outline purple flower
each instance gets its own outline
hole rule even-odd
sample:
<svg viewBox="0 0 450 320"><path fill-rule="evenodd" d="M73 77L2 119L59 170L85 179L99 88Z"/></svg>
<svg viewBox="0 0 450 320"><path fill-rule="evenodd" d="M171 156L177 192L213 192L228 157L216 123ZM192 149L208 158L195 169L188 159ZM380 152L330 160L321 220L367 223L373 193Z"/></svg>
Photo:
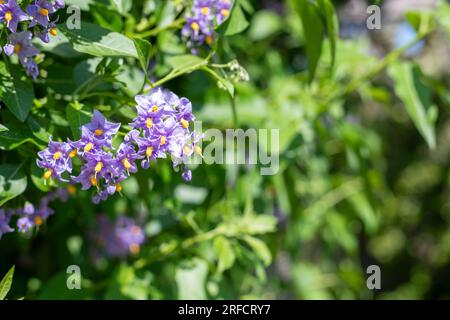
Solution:
<svg viewBox="0 0 450 320"><path fill-rule="evenodd" d="M156 139L151 140L147 138L137 137L136 142L138 146L138 153L141 159L143 158L141 165L143 169L148 169L151 161L153 161L158 158L165 158L165 153L160 150L160 140Z"/></svg>
<svg viewBox="0 0 450 320"><path fill-rule="evenodd" d="M34 204L29 203L28 201L24 206L23 212L27 215L33 215L35 211L35 209L33 205Z"/></svg>
<svg viewBox="0 0 450 320"><path fill-rule="evenodd" d="M91 236L98 249L110 257L125 257L131 254L136 254L140 252L140 247L145 241L145 235L143 229L136 223L134 219L123 216L120 216L115 222L111 222L104 214L97 217L97 223L96 232L91 234Z"/></svg>
<svg viewBox="0 0 450 320"><path fill-rule="evenodd" d="M231 9L233 3L229 0L194 0L194 2L191 15L186 18L186 24L181 31L182 35L187 41L188 46L190 47L193 54L195 54L199 51L195 48L201 46L205 43L210 47L214 39L214 20L219 26L229 16Z"/></svg>
<svg viewBox="0 0 450 320"><path fill-rule="evenodd" d="M39 74L39 69L36 62L35 61L31 59L27 59L24 63L24 65L27 75L31 76L34 80L36 80Z"/></svg>
<svg viewBox="0 0 450 320"><path fill-rule="evenodd" d="M5 211L5 210L0 208L0 239L1 239L3 234L9 233L14 231L14 229L9 226L10 221L12 214L12 212L10 211Z"/></svg>
<svg viewBox="0 0 450 320"><path fill-rule="evenodd" d="M111 154L112 153L100 151L102 152L91 153L87 153L85 158L86 162L83 166L81 170L80 175L76 177L72 177L72 180L82 184L82 190L87 190L92 186L100 188L101 183L101 179L104 179L107 184L117 175L114 165L114 161Z"/></svg>
<svg viewBox="0 0 450 320"><path fill-rule="evenodd" d="M57 31L56 24L57 20L53 21L51 21L47 26L40 31L36 31L35 34L38 38L40 38L43 42L48 43L50 42L50 35L55 36L57 35Z"/></svg>
<svg viewBox="0 0 450 320"><path fill-rule="evenodd" d="M187 169L185 169L182 174L182 178L186 181L188 182L191 181L192 177L192 171Z"/></svg>
<svg viewBox="0 0 450 320"><path fill-rule="evenodd" d="M231 0L216 0L215 17L218 25L222 24L228 17L230 14L232 6L232 4Z"/></svg>
<svg viewBox="0 0 450 320"><path fill-rule="evenodd" d="M97 139L95 135L87 127L83 126L81 128L82 133L80 140L68 143L74 151L80 149L83 157L84 157L85 153L89 153L93 152L102 151L102 147L109 142L105 139Z"/></svg>
<svg viewBox="0 0 450 320"><path fill-rule="evenodd" d="M0 22L6 22L7 26L10 30L10 31L15 33L17 29L18 23L22 21L29 20L29 18L16 3L16 0L9 0L6 4L0 4Z"/></svg>
<svg viewBox="0 0 450 320"><path fill-rule="evenodd" d="M32 33L28 31L23 31L25 32L13 33L9 35L9 44L5 45L4 49L6 54L9 56L13 54L13 53L17 54L23 66L29 58L39 54L39 50L34 47L31 42L32 38Z"/></svg>
<svg viewBox="0 0 450 320"><path fill-rule="evenodd" d="M61 9L65 7L65 2L62 0L56 0L55 3L54 8L57 10Z"/></svg>
<svg viewBox="0 0 450 320"><path fill-rule="evenodd" d="M98 144L108 147L111 147L112 138L118 131L120 127L120 124L113 123L106 120L102 113L95 109L92 121L88 124L82 126L82 130L86 138L88 133L85 129L88 129L93 138L99 142Z"/></svg>
<svg viewBox="0 0 450 320"><path fill-rule="evenodd" d="M50 136L50 140L47 148L37 153L40 159L37 160L37 166L41 168L45 169L44 178L47 180L53 177L55 177L62 181L66 181L61 176L63 173L72 171L72 163L71 158L73 158L76 154L68 143L60 142L53 142Z"/></svg>
<svg viewBox="0 0 450 320"><path fill-rule="evenodd" d="M137 109L138 117L134 119L132 124L135 128L144 130L148 132L152 130L155 125L159 124L162 120L163 116L167 116L169 114L168 107L160 89L159 89L149 96L136 96L135 99L137 103Z"/></svg>
<svg viewBox="0 0 450 320"><path fill-rule="evenodd" d="M179 102L178 111L176 115L176 120L179 121L183 128L188 129L189 127L189 122L195 120L195 117L192 112L192 106L191 102L187 99L185 98L181 98Z"/></svg>
<svg viewBox="0 0 450 320"><path fill-rule="evenodd" d="M32 17L32 20L29 26L29 27L33 27L39 24L44 27L47 27L49 23L49 15L55 12L56 10L55 8L49 1L45 0L36 0L33 4L29 5L26 10L28 14Z"/></svg>
<svg viewBox="0 0 450 320"><path fill-rule="evenodd" d="M135 163L136 159L140 158L139 157L134 148L131 144L126 143L122 143L119 147L116 156L116 166L118 167L119 171L121 171L125 170L129 176L129 172L133 173L137 172L137 167Z"/></svg>
<svg viewBox="0 0 450 320"><path fill-rule="evenodd" d="M24 233L28 232L34 225L33 222L30 217L26 216L23 217L18 219L17 222L17 227L19 232Z"/></svg>

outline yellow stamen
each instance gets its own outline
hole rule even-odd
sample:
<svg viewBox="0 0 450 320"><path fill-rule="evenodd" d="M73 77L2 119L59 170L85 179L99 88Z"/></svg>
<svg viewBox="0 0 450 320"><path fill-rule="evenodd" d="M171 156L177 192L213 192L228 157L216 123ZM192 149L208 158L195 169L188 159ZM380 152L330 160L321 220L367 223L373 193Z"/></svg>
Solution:
<svg viewBox="0 0 450 320"><path fill-rule="evenodd" d="M45 171L43 176L45 180L46 179L47 180L51 178L53 172L52 169L49 169Z"/></svg>
<svg viewBox="0 0 450 320"><path fill-rule="evenodd" d="M91 176L90 183L91 181L92 186L97 186L97 180L95 176Z"/></svg>
<svg viewBox="0 0 450 320"><path fill-rule="evenodd" d="M50 15L49 14L49 11L47 9L43 8L42 7L39 11L40 14L46 16Z"/></svg>
<svg viewBox="0 0 450 320"><path fill-rule="evenodd" d="M98 129L94 131L94 135L97 136L99 136L103 134L103 130L102 129Z"/></svg>
<svg viewBox="0 0 450 320"><path fill-rule="evenodd" d="M161 146L165 144L166 144L166 137L165 136L161 136L160 145Z"/></svg>
<svg viewBox="0 0 450 320"><path fill-rule="evenodd" d="M226 9L222 9L221 12L221 13L224 17L228 17L230 12L228 12L230 11Z"/></svg>
<svg viewBox="0 0 450 320"><path fill-rule="evenodd" d="M51 28L49 31L49 33L53 36L57 36L58 32L56 28Z"/></svg>
<svg viewBox="0 0 450 320"><path fill-rule="evenodd" d="M43 221L41 217L37 216L35 218L35 224L38 226L42 225Z"/></svg>
<svg viewBox="0 0 450 320"><path fill-rule="evenodd" d="M66 187L69 194L74 195L75 195L76 191L76 187L72 185L69 185Z"/></svg>
<svg viewBox="0 0 450 320"><path fill-rule="evenodd" d="M117 192L121 192L122 190L122 185L121 187L120 183L116 183L115 187L116 185L116 190Z"/></svg>
<svg viewBox="0 0 450 320"><path fill-rule="evenodd" d="M54 153L53 158L55 160L57 160L61 158L62 154L60 151L58 151Z"/></svg>
<svg viewBox="0 0 450 320"><path fill-rule="evenodd" d="M8 11L6 13L5 11L4 18L8 23L13 19L12 12Z"/></svg>
<svg viewBox="0 0 450 320"><path fill-rule="evenodd" d="M152 105L151 111L153 112L157 112L158 110L158 106L154 105L153 107Z"/></svg>
<svg viewBox="0 0 450 320"><path fill-rule="evenodd" d="M86 144L84 148L84 151L87 152L91 151L92 150L94 145L92 145L94 144L90 142Z"/></svg>
<svg viewBox="0 0 450 320"><path fill-rule="evenodd" d="M95 167L94 169L96 173L100 172L101 171L103 167L103 163L102 162L98 162Z"/></svg>
<svg viewBox="0 0 450 320"><path fill-rule="evenodd" d="M147 159L148 158L150 158L152 156L153 152L153 148L154 147L151 146L147 147L146 152Z"/></svg>
<svg viewBox="0 0 450 320"><path fill-rule="evenodd" d="M146 126L149 130L153 125L153 122L151 118L147 118L146 121Z"/></svg>
<svg viewBox="0 0 450 320"><path fill-rule="evenodd" d="M201 8L201 13L204 15L208 15L210 13L210 9L208 7L205 7Z"/></svg>
<svg viewBox="0 0 450 320"><path fill-rule="evenodd" d="M202 151L201 147L197 146L194 147L194 152L197 154L201 155Z"/></svg>
<svg viewBox="0 0 450 320"><path fill-rule="evenodd" d="M191 148L189 146L185 146L183 149L184 154L186 155L190 153L191 152Z"/></svg>
<svg viewBox="0 0 450 320"><path fill-rule="evenodd" d="M122 162L126 170L130 169L131 168L131 164L130 163L128 160L128 158L127 160L126 158L122 160Z"/></svg>
<svg viewBox="0 0 450 320"><path fill-rule="evenodd" d="M23 47L19 44L15 44L14 47L14 53L19 54L21 52L22 48Z"/></svg>
<svg viewBox="0 0 450 320"><path fill-rule="evenodd" d="M205 42L209 45L211 45L213 41L213 40L212 36L208 35L207 35L205 39Z"/></svg>
<svg viewBox="0 0 450 320"><path fill-rule="evenodd" d="M183 118L181 118L180 123L182 124L183 128L187 129L189 126L189 122L187 121Z"/></svg>
<svg viewBox="0 0 450 320"><path fill-rule="evenodd" d="M75 158L73 157L77 156L77 149L73 149L69 154L70 159L71 158Z"/></svg>
<svg viewBox="0 0 450 320"><path fill-rule="evenodd" d="M140 246L137 244L131 244L129 247L130 252L133 254L138 254L140 251Z"/></svg>
<svg viewBox="0 0 450 320"><path fill-rule="evenodd" d="M200 27L199 27L198 23L194 22L191 23L191 27L194 31L198 31Z"/></svg>

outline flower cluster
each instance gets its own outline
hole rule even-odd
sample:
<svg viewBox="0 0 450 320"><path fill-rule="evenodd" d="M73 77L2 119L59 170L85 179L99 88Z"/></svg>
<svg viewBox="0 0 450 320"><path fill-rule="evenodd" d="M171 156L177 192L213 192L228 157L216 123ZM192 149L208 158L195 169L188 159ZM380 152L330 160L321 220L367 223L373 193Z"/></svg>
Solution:
<svg viewBox="0 0 450 320"><path fill-rule="evenodd" d="M4 23L11 32L8 37L8 42L3 48L6 55L10 56L14 54L18 56L20 62L25 69L28 75L36 79L39 74L39 70L34 57L39 54L39 50L33 46L32 42L33 34L30 30L34 31L34 35L47 44L50 40L50 36L57 36L56 20L51 20L50 16L65 5L63 0L57 0L53 3L47 0L36 0L31 4L28 5L25 11L17 4L16 0L0 0L0 23ZM24 31L17 32L18 26L21 21L27 21L28 25ZM0 46L0 52L3 50Z"/></svg>
<svg viewBox="0 0 450 320"><path fill-rule="evenodd" d="M39 205L36 206L28 202L22 207L14 209L6 209L0 208L0 240L3 234L9 233L14 231L14 229L10 227L11 220L17 216L17 220L16 224L18 233L27 233L35 227L41 226L47 219L50 215L54 214L54 210L49 207L49 203L58 199L63 202L67 201L68 193L72 188L67 189L59 189L44 196L40 201Z"/></svg>
<svg viewBox="0 0 450 320"><path fill-rule="evenodd" d="M104 254L109 257L125 257L130 254L139 254L141 245L145 242L145 235L143 229L132 218L121 216L114 222L110 221L107 216L103 215L97 216L96 231L91 233L90 237L95 245L92 253L94 258Z"/></svg>
<svg viewBox="0 0 450 320"><path fill-rule="evenodd" d="M232 0L194 0L193 8L190 14L186 19L186 24L182 30L182 35L187 41L188 45L195 55L197 52L197 48L206 43L209 47L213 43L214 37L214 31L215 23L219 25L229 16L232 5Z"/></svg>
<svg viewBox="0 0 450 320"><path fill-rule="evenodd" d="M57 142L50 140L48 148L38 153L39 158L37 162L38 167L45 169L44 179L58 178L60 181L80 183L84 191L93 187L97 189L92 202L97 203L122 190L121 182L127 178L130 174L138 171L138 160L144 170L149 168L150 164L160 158L166 158L170 155L173 162L173 168L183 168L182 177L187 181L191 180L192 174L186 165L189 159L194 153L201 154L201 149L199 145L202 135L190 130L189 122L194 120L191 103L188 99L179 97L172 92L161 89L155 89L147 96L137 96L135 99L137 103L137 115L132 124L133 129L125 135L124 140L116 150L112 147L112 141L120 129L120 124L109 122L99 111L95 110L92 121L81 127L81 139L77 141ZM83 162L79 176L64 177L65 173L72 174L72 159L78 156Z"/></svg>

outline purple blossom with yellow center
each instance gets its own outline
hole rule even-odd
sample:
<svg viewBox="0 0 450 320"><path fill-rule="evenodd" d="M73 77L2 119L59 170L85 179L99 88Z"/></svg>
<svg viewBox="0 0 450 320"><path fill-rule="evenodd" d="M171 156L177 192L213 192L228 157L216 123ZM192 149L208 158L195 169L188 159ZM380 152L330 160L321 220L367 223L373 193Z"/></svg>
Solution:
<svg viewBox="0 0 450 320"><path fill-rule="evenodd" d="M193 175L186 165L193 152L201 154L201 149L197 145L201 140L202 136L190 130L189 123L195 119L192 110L191 102L185 98L180 98L171 91L159 88L151 91L149 95L136 97L138 116L131 125L135 128L125 134L124 140L116 151L112 147L112 140L118 132L120 125L107 120L99 111L95 110L91 122L81 127L81 140L62 143L50 141L48 149L39 152L38 166L45 169L44 178L48 179L54 177L62 180L61 175L65 172L72 172L72 158L80 154L82 163L79 175L70 177L72 183L80 183L84 191L93 187L97 190L92 199L95 204L105 200L111 195L122 190L121 182L126 179L130 174L139 171L135 161L141 160L141 166L145 169L149 168L151 162L171 155L174 169L182 166L182 177L189 182Z"/></svg>
<svg viewBox="0 0 450 320"><path fill-rule="evenodd" d="M82 132L86 138L89 136L98 141L97 145L103 145L101 146L111 147L112 137L119 131L120 125L116 123L110 122L104 117L102 113L95 109L93 116L92 121L86 125L82 126Z"/></svg>
<svg viewBox="0 0 450 320"><path fill-rule="evenodd" d="M182 30L182 35L187 41L188 46L190 47L193 54L197 54L197 47L199 47L206 43L210 47L214 39L214 31L215 23L218 25L222 24L230 14L232 3L230 0L194 0L193 7L190 15L186 19L186 23Z"/></svg>
<svg viewBox="0 0 450 320"><path fill-rule="evenodd" d="M9 35L9 44L5 45L4 50L5 54L9 56L13 54L17 54L21 63L24 64L28 58L35 56L39 54L39 50L34 47L31 41L32 39L32 33L28 31L24 31L17 33L13 33Z"/></svg>
<svg viewBox="0 0 450 320"><path fill-rule="evenodd" d="M100 151L98 152L85 154L85 158L86 162L81 169L80 175L76 177L72 177L72 180L76 182L81 183L83 190L86 190L92 187L92 186L100 189L102 182L102 178L107 185L117 174L114 164L114 160L111 153L107 152Z"/></svg>
<svg viewBox="0 0 450 320"><path fill-rule="evenodd" d="M135 97L135 101L137 102L137 109L138 117L133 120L132 126L138 129L138 128L142 129L147 132L152 130L154 126L160 124L164 116L167 116L169 113L164 99L162 99L161 94L156 94L149 96L144 96L140 95Z"/></svg>
<svg viewBox="0 0 450 320"><path fill-rule="evenodd" d="M17 31L17 27L19 22L29 20L29 16L23 12L19 5L17 4L16 0L9 0L5 3L2 2L4 1L0 1L0 15L0 22L5 22L9 30L14 33Z"/></svg>
<svg viewBox="0 0 450 320"><path fill-rule="evenodd" d="M147 138L137 137L135 141L138 146L138 153L143 160L141 161L141 165L143 169L149 169L150 163L158 158L166 158L165 153L161 150L160 145L160 139L154 139L152 140Z"/></svg>
<svg viewBox="0 0 450 320"><path fill-rule="evenodd" d="M27 31L22 32L10 34L9 39L9 44L5 45L4 50L6 55L10 56L14 53L18 55L20 62L25 69L27 74L35 80L39 74L39 70L37 64L34 60L33 57L39 54L39 50L34 47L31 42L32 36L31 32Z"/></svg>
<svg viewBox="0 0 450 320"><path fill-rule="evenodd" d="M34 225L31 217L25 216L23 216L17 220L17 227L19 232L21 233L25 233L29 231Z"/></svg>
<svg viewBox="0 0 450 320"><path fill-rule="evenodd" d="M53 37L57 36L58 32L56 26L57 20L47 23L49 24L41 30L35 32L35 36L36 36L40 39L45 43L49 43L50 41L50 36L54 36Z"/></svg>
<svg viewBox="0 0 450 320"><path fill-rule="evenodd" d="M218 25L222 24L229 16L233 5L231 0L216 0L215 3L215 17Z"/></svg>
<svg viewBox="0 0 450 320"><path fill-rule="evenodd" d="M135 162L139 157L139 156L136 152L134 147L131 144L127 143L122 143L119 147L116 156L116 165L118 169L117 171L119 172L124 171L128 174L133 173L137 172L137 167L135 163Z"/></svg>
<svg viewBox="0 0 450 320"><path fill-rule="evenodd" d="M28 14L33 18L29 26L29 27L33 27L39 24L44 27L47 27L50 21L49 15L53 13L57 10L54 5L52 5L49 1L45 0L36 0L34 3L29 5L26 10Z"/></svg>

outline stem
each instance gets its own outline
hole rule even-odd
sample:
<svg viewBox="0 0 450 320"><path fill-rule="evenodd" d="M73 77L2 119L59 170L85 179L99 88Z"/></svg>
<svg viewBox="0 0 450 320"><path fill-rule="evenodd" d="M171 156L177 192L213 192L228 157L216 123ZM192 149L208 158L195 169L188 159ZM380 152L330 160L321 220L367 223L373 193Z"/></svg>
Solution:
<svg viewBox="0 0 450 320"><path fill-rule="evenodd" d="M133 37L138 38L142 38L151 37L156 35L160 32L175 28L175 29L178 28L186 22L186 20L184 17L178 19L167 25L160 28L158 28L158 27L148 31L140 33L135 33L134 32Z"/></svg>
<svg viewBox="0 0 450 320"><path fill-rule="evenodd" d="M160 259L164 258L169 256L178 250L186 250L198 243L211 240L218 236L235 237L239 235L235 232L234 232L222 225L216 228L205 233L199 234L188 238L181 242L179 242L170 249L163 252L160 251L153 254L146 258L142 258L138 260L134 263L134 269L141 269Z"/></svg>

